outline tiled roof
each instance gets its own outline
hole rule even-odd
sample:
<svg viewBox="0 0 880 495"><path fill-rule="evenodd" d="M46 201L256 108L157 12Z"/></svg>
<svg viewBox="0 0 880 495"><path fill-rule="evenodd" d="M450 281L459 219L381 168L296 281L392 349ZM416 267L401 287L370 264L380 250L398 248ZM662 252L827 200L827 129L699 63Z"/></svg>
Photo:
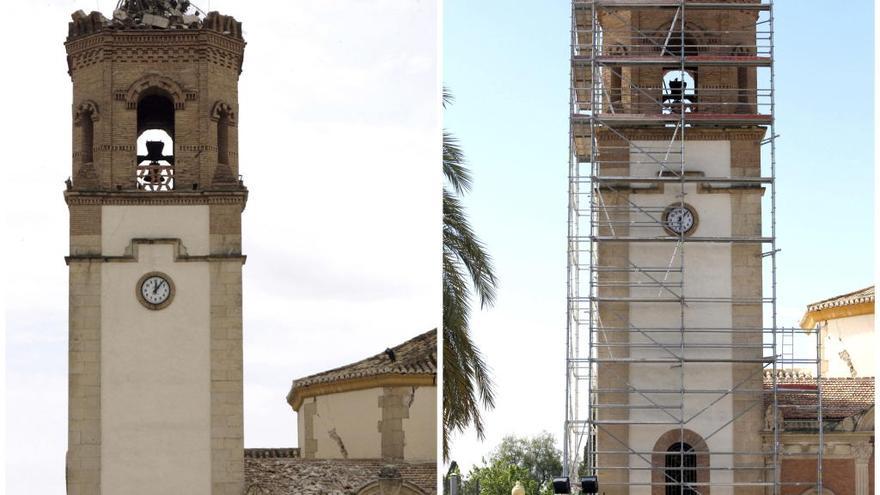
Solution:
<svg viewBox="0 0 880 495"><path fill-rule="evenodd" d="M830 308L870 302L874 302L875 298L875 288L872 284L872 286L856 291L850 293L837 296L810 304L808 304L807 312L819 311Z"/></svg>
<svg viewBox="0 0 880 495"><path fill-rule="evenodd" d="M873 406L875 386L873 377L851 378L837 377L821 378L822 408L824 419L841 419L861 413ZM780 412L784 419L815 419L817 415L817 382L815 378L800 375L777 376L777 400ZM770 405L773 396L769 393L772 387L772 376L764 375L764 389L768 392L765 396L765 407Z"/></svg>
<svg viewBox="0 0 880 495"><path fill-rule="evenodd" d="M378 479L380 470L388 464L393 464L398 469L403 480L416 486L428 495L436 495L436 473L437 467L435 462L418 463L392 462L380 459L370 460L323 460L291 458L256 458L245 456L245 485L247 494L288 495L354 495L365 485Z"/></svg>
<svg viewBox="0 0 880 495"><path fill-rule="evenodd" d="M325 383L357 378L362 378L380 375L395 374L399 375L426 374L436 375L437 369L437 330L431 330L392 348L360 361L327 371L298 379L293 382L289 398L295 389Z"/></svg>

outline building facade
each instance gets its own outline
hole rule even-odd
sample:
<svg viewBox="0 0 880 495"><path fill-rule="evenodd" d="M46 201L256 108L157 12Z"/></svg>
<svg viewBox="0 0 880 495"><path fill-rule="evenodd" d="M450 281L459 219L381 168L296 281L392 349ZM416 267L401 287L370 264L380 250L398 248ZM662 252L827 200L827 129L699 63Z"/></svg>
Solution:
<svg viewBox="0 0 880 495"><path fill-rule="evenodd" d="M299 449L247 449L246 454L246 486L249 494L296 495L339 493L358 495L435 495L437 483L437 331L432 330L366 359L327 371L294 380L286 400L297 414Z"/></svg>

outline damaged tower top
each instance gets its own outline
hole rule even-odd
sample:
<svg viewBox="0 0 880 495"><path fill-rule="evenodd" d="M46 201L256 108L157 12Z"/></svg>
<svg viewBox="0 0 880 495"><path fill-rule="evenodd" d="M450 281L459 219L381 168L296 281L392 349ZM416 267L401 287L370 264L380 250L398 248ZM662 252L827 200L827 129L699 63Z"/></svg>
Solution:
<svg viewBox="0 0 880 495"><path fill-rule="evenodd" d="M221 15L217 12L206 13L187 0L119 0L111 20L96 10L88 14L81 10L74 12L69 27L68 41L93 33L106 30L157 29L208 29L242 39L241 23L236 21L233 17Z"/></svg>

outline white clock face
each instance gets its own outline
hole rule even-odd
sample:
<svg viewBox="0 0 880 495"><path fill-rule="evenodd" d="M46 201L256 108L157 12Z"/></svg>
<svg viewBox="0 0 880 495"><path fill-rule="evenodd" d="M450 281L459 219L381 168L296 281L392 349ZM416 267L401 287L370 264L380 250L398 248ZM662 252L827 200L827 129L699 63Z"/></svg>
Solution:
<svg viewBox="0 0 880 495"><path fill-rule="evenodd" d="M171 285L168 279L158 275L152 275L144 278L140 285L140 294L144 301L152 305L160 305L166 302L171 295Z"/></svg>
<svg viewBox="0 0 880 495"><path fill-rule="evenodd" d="M665 225L668 230L676 234L685 234L690 232L694 227L696 222L694 212L686 206L679 205L669 207L666 212L665 219Z"/></svg>

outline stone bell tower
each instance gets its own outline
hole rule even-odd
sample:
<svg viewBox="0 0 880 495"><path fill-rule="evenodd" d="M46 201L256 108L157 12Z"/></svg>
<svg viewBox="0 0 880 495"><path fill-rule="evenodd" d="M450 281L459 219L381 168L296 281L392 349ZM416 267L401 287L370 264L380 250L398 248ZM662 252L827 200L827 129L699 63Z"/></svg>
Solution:
<svg viewBox="0 0 880 495"><path fill-rule="evenodd" d="M239 21L213 11L206 15L183 1L121 1L110 20L98 12L74 12L65 44L73 87L72 124L72 172L64 196L70 212L69 297L69 431L66 473L68 494L241 494L243 487L242 353L241 216L248 194L239 177L237 88L245 46Z"/></svg>
<svg viewBox="0 0 880 495"><path fill-rule="evenodd" d="M775 284L775 220L764 215L775 213L772 3L748 0L572 0L573 18L569 252L569 327L567 456L570 472L598 476L602 492L611 495L759 494L776 482L774 445L762 443L764 402L762 371L776 366L774 342L775 316L775 289L764 291L764 283Z"/></svg>

